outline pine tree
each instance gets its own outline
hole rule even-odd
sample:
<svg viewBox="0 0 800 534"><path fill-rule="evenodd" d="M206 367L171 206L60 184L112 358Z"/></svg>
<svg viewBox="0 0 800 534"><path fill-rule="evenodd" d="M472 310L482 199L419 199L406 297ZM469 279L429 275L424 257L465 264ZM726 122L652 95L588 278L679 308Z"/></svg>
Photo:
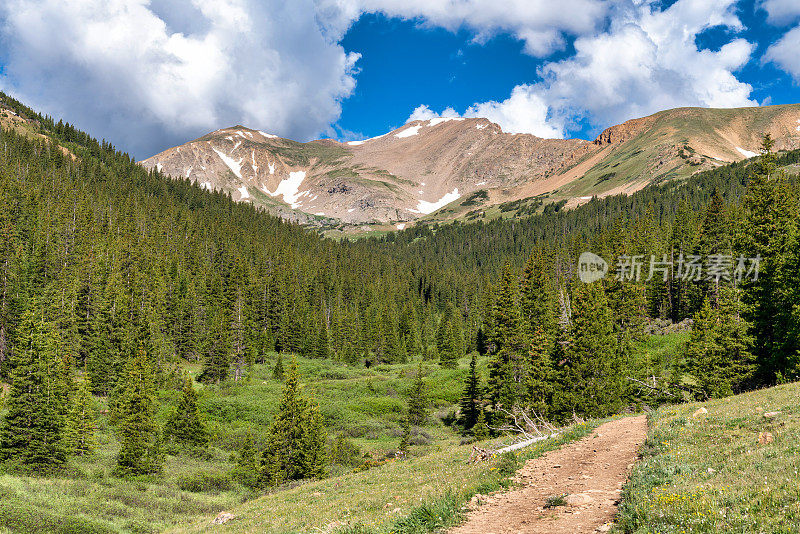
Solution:
<svg viewBox="0 0 800 534"><path fill-rule="evenodd" d="M284 370L283 357L281 353L278 353L276 362L273 368L273 378L279 381L283 381L284 377Z"/></svg>
<svg viewBox="0 0 800 534"><path fill-rule="evenodd" d="M476 441L482 441L488 439L490 436L490 430L487 424L485 415L483 410L481 410L478 415L476 423L472 429L472 434Z"/></svg>
<svg viewBox="0 0 800 534"><path fill-rule="evenodd" d="M84 379L77 386L72 397L66 428L66 443L68 448L72 453L83 456L91 453L96 445L94 435L96 427L95 413L92 404L92 399L88 382Z"/></svg>
<svg viewBox="0 0 800 534"><path fill-rule="evenodd" d="M412 387L409 393L408 408L408 417L410 424L419 425L423 424L427 417L427 410L429 402L423 377L422 363L420 361Z"/></svg>
<svg viewBox="0 0 800 534"><path fill-rule="evenodd" d="M730 395L741 389L741 385L748 379L754 370L753 358L748 349L752 340L747 334L748 326L739 315L739 307L734 296L734 290L728 288L721 297L719 309L713 308L707 298L700 310L695 314L692 333L686 348L687 371L693 376L698 389L705 398L717 398Z"/></svg>
<svg viewBox="0 0 800 534"><path fill-rule="evenodd" d="M535 329L532 335L529 353L528 373L526 377L524 399L527 408L545 418L549 418L553 392L553 370L550 358L548 339L540 327Z"/></svg>
<svg viewBox="0 0 800 534"><path fill-rule="evenodd" d="M248 432L245 436L242 444L238 451L236 459L236 465L233 470L233 478L237 480L245 486L252 488L257 487L260 474L260 463L259 452L256 446L252 433Z"/></svg>
<svg viewBox="0 0 800 534"><path fill-rule="evenodd" d="M216 316L213 320L212 325L210 345L208 348L206 360L202 372L198 377L198 381L209 384L219 384L228 379L230 375L231 359L231 348L227 342L227 330L222 322L222 317Z"/></svg>
<svg viewBox="0 0 800 534"><path fill-rule="evenodd" d="M586 417L601 417L615 412L621 408L624 394L623 375L623 366L620 360L613 329L612 316L602 287L599 282L579 286L575 291L572 303L572 319L571 342L565 351L566 362L560 376L561 386L556 400L562 419L570 416L573 412Z"/></svg>
<svg viewBox="0 0 800 534"><path fill-rule="evenodd" d="M757 162L755 174L751 176L742 202L745 218L739 238L738 249L751 258L760 258L757 281L748 276L742 281L745 318L751 324L754 341L753 351L757 359L757 378L762 383L772 384L778 375L795 374L800 377L800 369L796 369L794 364L800 345L791 333L798 320L792 313L795 302L784 300L785 293L780 290L782 284L780 278L781 264L788 257L788 248L797 211L796 201L790 190L782 173L776 171L775 154L771 151L774 143L767 134L762 142L762 154Z"/></svg>
<svg viewBox="0 0 800 534"><path fill-rule="evenodd" d="M405 454L407 454L409 450L410 446L411 428L411 424L408 416L402 420L402 431L401 438L399 446L399 451Z"/></svg>
<svg viewBox="0 0 800 534"><path fill-rule="evenodd" d="M181 397L175 410L164 428L164 439L171 439L178 443L195 447L204 447L208 442L208 435L199 417L197 402L198 396L193 386L191 377L187 374L184 379L184 385Z"/></svg>
<svg viewBox="0 0 800 534"><path fill-rule="evenodd" d="M277 413L268 433L266 447L262 455L261 470L259 481L260 486L274 486L290 480L319 477L324 475L326 437L318 407L313 402L301 396L296 365L292 364L285 376L283 394Z"/></svg>
<svg viewBox="0 0 800 534"><path fill-rule="evenodd" d="M140 348L129 358L120 381L120 393L118 405L118 418L119 422L117 430L121 444L114 473L118 476L138 475L156 473L163 469L163 457L161 451L161 435L155 419L156 404L151 365L144 349Z"/></svg>
<svg viewBox="0 0 800 534"><path fill-rule="evenodd" d="M465 379L464 389L460 401L460 418L459 422L464 432L468 432L474 427L477 422L479 414L482 413L482 407L480 401L480 378L477 368L477 354L473 353L470 363L469 372Z"/></svg>
<svg viewBox="0 0 800 534"><path fill-rule="evenodd" d="M0 428L0 462L8 461L35 471L45 471L58 468L66 461L67 455L63 433L64 422L62 414L68 409L63 403L63 388L58 382L59 378L56 372L58 344L53 331L47 324L35 317L35 306L31 305L22 315L17 336L16 349L12 355L11 388L7 402L8 411Z"/></svg>

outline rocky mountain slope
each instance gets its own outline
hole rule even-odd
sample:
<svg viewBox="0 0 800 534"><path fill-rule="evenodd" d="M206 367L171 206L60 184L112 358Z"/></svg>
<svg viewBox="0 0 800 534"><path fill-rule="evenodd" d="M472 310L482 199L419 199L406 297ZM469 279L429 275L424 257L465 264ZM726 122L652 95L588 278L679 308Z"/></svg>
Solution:
<svg viewBox="0 0 800 534"><path fill-rule="evenodd" d="M777 149L800 148L800 104L733 109L683 108L665 111L606 129L592 142L576 139L543 139L529 134L509 134L486 119L436 119L412 122L379 137L346 143L324 140L301 143L241 126L221 129L180 146L169 149L142 162L146 168L155 168L171 176L188 178L205 188L228 192L237 200L255 203L287 219L332 228L400 228L424 218L447 219L483 216L490 207L534 198L536 207L544 202L565 200L572 206L597 195L634 192L649 183L689 176L696 172L756 155L762 134L769 132L777 141Z"/></svg>

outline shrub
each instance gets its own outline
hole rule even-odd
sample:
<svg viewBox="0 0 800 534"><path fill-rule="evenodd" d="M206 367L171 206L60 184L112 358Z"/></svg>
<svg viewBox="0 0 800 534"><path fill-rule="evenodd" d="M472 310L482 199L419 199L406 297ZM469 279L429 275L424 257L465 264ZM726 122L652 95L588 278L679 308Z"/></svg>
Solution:
<svg viewBox="0 0 800 534"><path fill-rule="evenodd" d="M547 497L545 504L545 508L552 508L560 506L566 506L566 494L561 494L563 495L559 495Z"/></svg>
<svg viewBox="0 0 800 534"><path fill-rule="evenodd" d="M197 473L192 475L183 476L178 479L178 486L181 490L198 493L216 493L222 491L230 490L232 485L230 477L224 473Z"/></svg>
<svg viewBox="0 0 800 534"><path fill-rule="evenodd" d="M328 454L330 463L352 467L359 465L361 458L361 452L359 447L346 438L344 434L340 434L333 440L329 441L328 446Z"/></svg>

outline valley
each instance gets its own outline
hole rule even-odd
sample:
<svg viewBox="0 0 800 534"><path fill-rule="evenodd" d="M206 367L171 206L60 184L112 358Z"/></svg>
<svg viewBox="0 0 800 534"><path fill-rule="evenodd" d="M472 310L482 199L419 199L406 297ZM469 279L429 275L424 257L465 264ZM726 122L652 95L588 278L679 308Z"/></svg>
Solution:
<svg viewBox="0 0 800 534"><path fill-rule="evenodd" d="M695 521L699 533L726 525L778 528L792 520L796 501L786 486L770 515L746 513L761 496L752 484L755 471L715 489L698 522L695 507L675 508L672 495L695 495L694 480L709 472L701 452L723 427L736 430L726 457L735 459L762 434L763 464L776 471L793 454L788 447L800 368L796 360L797 210L799 152L784 138L761 137L761 155L721 164L583 200L580 180L560 186L568 196L524 196L498 204L480 189L440 207L440 199L467 182L444 181L430 201L410 200L408 227L389 231L370 226L358 241L329 239L305 223L300 204L321 199L301 190L309 176L357 157L331 141L304 146L242 128L177 152L208 166L225 165L230 188L248 176L242 149L250 150L250 169L269 176L260 193L285 212L281 217L208 184L212 175L174 179L165 168L147 169L114 147L3 95L3 157L0 161L0 419L0 532L237 532L424 533L469 526L470 514L493 516L476 504L525 502L537 517L571 517L585 506L559 493L572 482L557 478L528 498L513 475L528 476L536 463L583 449L602 425L647 412L650 435L618 509L605 508L601 517L632 533L656 516L667 532ZM576 276L578 255L588 249L615 266L634 255L676 259L682 254L712 257L765 257L759 278L687 278L681 268L668 269L664 277L607 278L587 285ZM595 168L594 151L630 151L593 173L627 165L655 142L647 125L633 124L625 132L611 131L573 163ZM521 412L559 428L558 436L478 463L467 463L474 446L493 451L520 438L512 423ZM468 120L413 124L400 141L451 127L457 139ZM676 450L691 457L690 479L673 477ZM709 433L685 414L702 405L708 410ZM778 106L759 124L792 126ZM352 187L338 176L325 184L338 195ZM717 110L711 110L696 131L706 133ZM762 413L788 414L778 427ZM467 214L479 205L490 215L479 220ZM361 153L363 164L386 148ZM259 160L255 145L270 146ZM736 124L739 109L723 120ZM722 510L735 522L719 523Z"/></svg>

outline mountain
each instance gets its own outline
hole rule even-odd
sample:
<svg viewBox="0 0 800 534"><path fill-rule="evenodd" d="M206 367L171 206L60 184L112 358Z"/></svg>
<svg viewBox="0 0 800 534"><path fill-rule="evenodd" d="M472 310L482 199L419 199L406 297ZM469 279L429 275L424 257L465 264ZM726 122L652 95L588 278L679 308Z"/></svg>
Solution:
<svg viewBox="0 0 800 534"><path fill-rule="evenodd" d="M596 196L633 192L650 183L679 178L756 155L762 134L771 133L779 150L800 148L800 104L732 109L679 108L636 119L605 129L593 142L577 139L545 139L527 134L510 134L486 119L441 118L411 122L398 129L371 139L341 143L329 139L301 143L242 126L221 129L178 147L171 148L141 162L146 168L159 170L171 176L187 178L205 188L229 192L235 200L251 202L285 218L308 224L341 229L395 225L399 228L421 219L444 220L493 216L492 208L527 201L534 210L544 203L563 201L570 207Z"/></svg>

